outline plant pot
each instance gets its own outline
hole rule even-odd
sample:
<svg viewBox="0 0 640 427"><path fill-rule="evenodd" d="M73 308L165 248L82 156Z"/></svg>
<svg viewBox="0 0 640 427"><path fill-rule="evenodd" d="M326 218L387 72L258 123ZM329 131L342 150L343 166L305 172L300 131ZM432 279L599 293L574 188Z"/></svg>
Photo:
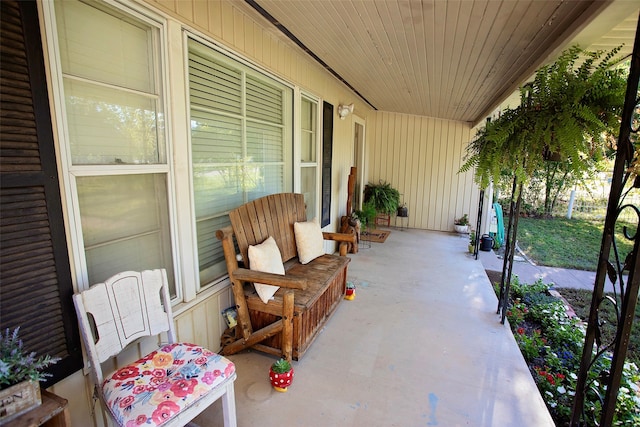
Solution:
<svg viewBox="0 0 640 427"><path fill-rule="evenodd" d="M0 424L3 424L36 407L41 404L41 399L40 386L38 381L23 381L0 391Z"/></svg>
<svg viewBox="0 0 640 427"><path fill-rule="evenodd" d="M469 232L469 226L467 225L460 225L456 224L455 223L454 228L457 233L464 234L468 234Z"/></svg>
<svg viewBox="0 0 640 427"><path fill-rule="evenodd" d="M468 246L468 250L470 253L474 253L475 251L475 245L473 244L469 244Z"/></svg>
<svg viewBox="0 0 640 427"><path fill-rule="evenodd" d="M276 391L281 392L288 392L287 388L291 385L294 375L294 371L292 367L288 372L282 373L278 373L274 372L272 368L270 368L269 376L271 384Z"/></svg>
<svg viewBox="0 0 640 427"><path fill-rule="evenodd" d="M402 207L398 207L397 212L397 216L400 217L408 217L408 207L404 206L400 206Z"/></svg>

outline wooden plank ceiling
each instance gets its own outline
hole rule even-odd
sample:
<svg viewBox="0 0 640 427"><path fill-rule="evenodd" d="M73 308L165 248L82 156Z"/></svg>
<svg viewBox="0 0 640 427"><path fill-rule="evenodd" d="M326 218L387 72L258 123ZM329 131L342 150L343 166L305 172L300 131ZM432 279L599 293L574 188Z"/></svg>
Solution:
<svg viewBox="0 0 640 427"><path fill-rule="evenodd" d="M273 17L272 21L283 26L357 91L367 101L377 110L414 114L474 123L478 123L529 78L539 66L576 40L604 48L627 41L626 51L631 51L640 0L595 1L591 0L552 1L548 0L450 0L256 0L247 2L256 4ZM611 37L607 40L600 40L606 33Z"/></svg>

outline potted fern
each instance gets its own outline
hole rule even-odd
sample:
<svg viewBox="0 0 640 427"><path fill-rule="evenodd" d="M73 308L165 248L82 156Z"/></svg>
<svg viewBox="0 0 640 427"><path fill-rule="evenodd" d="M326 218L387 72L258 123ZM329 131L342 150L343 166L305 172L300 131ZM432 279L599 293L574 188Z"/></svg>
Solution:
<svg viewBox="0 0 640 427"><path fill-rule="evenodd" d="M290 362L283 358L282 358L275 362L271 365L269 375L270 381L274 389L279 392L287 392L288 388L291 384L294 376L294 371L292 366Z"/></svg>
<svg viewBox="0 0 640 427"><path fill-rule="evenodd" d="M41 404L41 399L39 381L52 376L43 370L61 359L47 355L37 358L35 352L26 353L23 347L23 343L18 335L20 327L16 327L12 332L7 328L4 334L0 330L0 425Z"/></svg>
<svg viewBox="0 0 640 427"><path fill-rule="evenodd" d="M360 226L362 230L368 230L370 226L374 225L376 214L376 209L371 201L363 203L361 210L356 210L352 213L352 217L353 217L360 222Z"/></svg>
<svg viewBox="0 0 640 427"><path fill-rule="evenodd" d="M372 184L370 183L365 186L363 197L364 203L368 202L372 204L378 214L391 215L396 213L398 208L400 205L400 194L398 190L394 188L388 183L381 180L378 184Z"/></svg>

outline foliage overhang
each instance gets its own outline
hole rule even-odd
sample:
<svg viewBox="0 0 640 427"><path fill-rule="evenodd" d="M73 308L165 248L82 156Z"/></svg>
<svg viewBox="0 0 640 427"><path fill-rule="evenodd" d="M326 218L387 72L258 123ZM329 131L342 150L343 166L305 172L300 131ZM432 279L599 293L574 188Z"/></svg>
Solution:
<svg viewBox="0 0 640 427"><path fill-rule="evenodd" d="M481 188L486 188L491 181L497 182L503 172L516 177L517 183L526 183L534 170L541 168L550 153L557 153L562 161L568 163L575 173L584 172L588 167L583 160L605 152L607 148L615 145L612 141L619 127L626 87L626 68L618 66L620 61L616 56L620 48L609 51L586 51L575 45L563 52L554 63L541 67L535 74L534 80L521 87L521 103L519 107L505 109L497 119L487 122L468 145L464 163L459 172L475 171L474 179Z"/></svg>

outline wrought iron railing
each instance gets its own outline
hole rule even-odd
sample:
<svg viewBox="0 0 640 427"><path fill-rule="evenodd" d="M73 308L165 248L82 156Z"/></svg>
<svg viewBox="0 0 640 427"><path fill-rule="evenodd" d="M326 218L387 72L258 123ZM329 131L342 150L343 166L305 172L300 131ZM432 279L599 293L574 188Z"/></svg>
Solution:
<svg viewBox="0 0 640 427"><path fill-rule="evenodd" d="M621 126L601 247L585 340L572 410L571 427L578 427L586 425L608 426L612 425L637 302L640 279L639 247L640 243L640 209L637 204L629 202L633 194L640 192L640 177L633 172L634 159L639 149L637 140L640 129L640 101L639 92L640 62L640 23L639 19L631 62ZM617 314L617 324L605 326L599 317L600 309L607 304L612 304ZM602 327L615 327L615 337L610 343L602 339ZM632 226L616 227L617 222L621 216L630 212L633 219ZM629 253L620 253L619 239L626 239L634 243ZM604 294L605 281L612 282L615 291L613 297ZM609 369L603 369L600 360L612 356ZM599 384L604 384L604 395L600 390ZM586 402L597 402L596 406Z"/></svg>

